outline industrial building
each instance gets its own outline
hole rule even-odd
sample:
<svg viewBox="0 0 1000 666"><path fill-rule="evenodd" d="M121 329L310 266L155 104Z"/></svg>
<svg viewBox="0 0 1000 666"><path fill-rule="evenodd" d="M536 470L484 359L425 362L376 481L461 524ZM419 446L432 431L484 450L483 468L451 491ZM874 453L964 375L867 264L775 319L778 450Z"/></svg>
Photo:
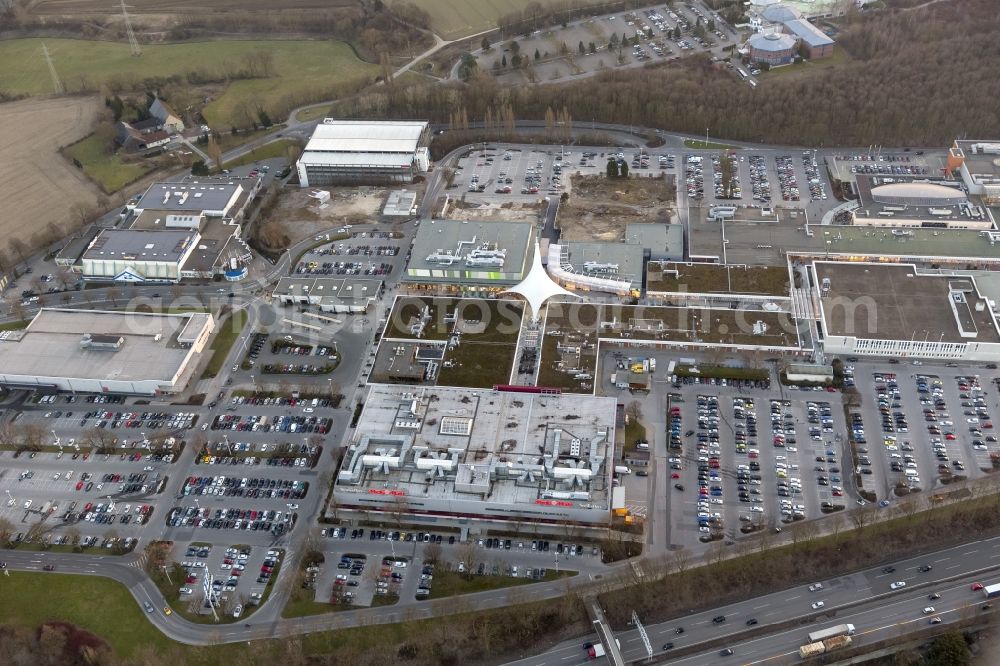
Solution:
<svg viewBox="0 0 1000 666"><path fill-rule="evenodd" d="M118 282L175 282L179 280L182 266L193 252L200 237L197 231L179 229L154 231L150 230L130 230L108 229L99 232L80 258L80 269L84 278L90 280L112 280Z"/></svg>
<svg viewBox="0 0 1000 666"><path fill-rule="evenodd" d="M754 34L748 41L749 52L751 62L773 66L777 66L791 63L798 51L798 42L793 36L776 32Z"/></svg>
<svg viewBox="0 0 1000 666"><path fill-rule="evenodd" d="M486 530L488 523L605 526L611 521L616 404L615 398L433 387L429 389L382 385L370 387L361 416L336 478L333 494L339 516L370 520L373 513L389 514L396 523L433 523L442 519L460 519L472 531Z"/></svg>
<svg viewBox="0 0 1000 666"><path fill-rule="evenodd" d="M547 260L547 270L552 279L565 288L580 291L596 291L612 293L625 298L638 298L641 294L643 277L644 249L640 245L611 242L570 242L548 245Z"/></svg>
<svg viewBox="0 0 1000 666"><path fill-rule="evenodd" d="M969 193L980 197L987 206L1000 206L1000 141L978 141L956 140L950 150L948 157L948 167L953 171L957 169Z"/></svg>
<svg viewBox="0 0 1000 666"><path fill-rule="evenodd" d="M430 163L428 123L423 121L360 121L325 118L316 128L297 163L298 176L301 187L312 187L337 184L379 184L412 182L417 174L428 171Z"/></svg>
<svg viewBox="0 0 1000 666"><path fill-rule="evenodd" d="M0 383L8 387L49 389L75 392L153 395L178 392L185 387L215 326L214 318L208 313L158 314L130 312L92 311L42 308L26 329L0 333Z"/></svg>
<svg viewBox="0 0 1000 666"><path fill-rule="evenodd" d="M335 313L365 313L376 303L383 290L383 281L376 279L365 279L296 276L281 278L273 291L274 299L286 305L296 304L317 306L320 311Z"/></svg>
<svg viewBox="0 0 1000 666"><path fill-rule="evenodd" d="M899 358L924 358L963 361L994 361L1000 357L1000 331L995 312L995 303L981 293L974 276L954 271L949 276L934 272L924 273L914 264L839 263L818 261L813 264L816 294L821 308L820 337L826 354L844 354Z"/></svg>
<svg viewBox="0 0 1000 666"><path fill-rule="evenodd" d="M411 254L403 281L411 290L446 294L486 295L498 293L520 282L530 267L533 254L535 226L528 222L440 220L431 220L420 224L413 242Z"/></svg>
<svg viewBox="0 0 1000 666"><path fill-rule="evenodd" d="M916 227L991 230L995 228L995 222L989 209L976 198L970 199L959 181L930 181L926 179L910 179L898 177L860 175L856 176L855 189L858 195L858 206L852 211L853 225L888 227Z"/></svg>
<svg viewBox="0 0 1000 666"><path fill-rule="evenodd" d="M209 279L215 275L246 276L245 266L252 256L251 250L242 239L241 224L251 203L260 190L261 178L187 178L179 182L160 182L152 185L122 210L121 228L96 229L91 236L69 244L61 251L57 260L60 265L71 267L86 280L129 282L175 282L187 278Z"/></svg>
<svg viewBox="0 0 1000 666"><path fill-rule="evenodd" d="M800 10L790 5L773 2L760 5L750 12L748 25L755 32L746 43L751 62L773 66L788 64L798 55L813 59L832 56L835 41L806 19Z"/></svg>

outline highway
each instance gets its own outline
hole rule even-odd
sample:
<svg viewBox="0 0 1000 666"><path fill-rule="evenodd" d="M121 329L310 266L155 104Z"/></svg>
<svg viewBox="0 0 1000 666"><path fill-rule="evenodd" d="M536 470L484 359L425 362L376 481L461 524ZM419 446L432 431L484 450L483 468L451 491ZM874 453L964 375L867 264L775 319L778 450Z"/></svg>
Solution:
<svg viewBox="0 0 1000 666"><path fill-rule="evenodd" d="M645 625L655 655L668 656L662 649L665 643L673 641L675 650L705 643L707 649L668 662L680 664L717 663L719 650L726 646L734 649L733 663L746 664L770 663L797 651L812 631L843 623L853 623L857 628L856 642L873 642L923 628L931 617L922 615L922 608L933 606L945 624L979 613L984 600L981 592L971 592L970 585L981 578L987 583L1000 574L1000 536L893 563L896 571L886 574L882 566L822 581L823 589L811 592L805 584L659 623ZM587 661L582 648L583 639L565 642L542 654L510 662L507 666L570 666ZM626 661L644 659L646 654L636 629L617 633ZM906 588L892 592L889 586L896 581L906 582ZM825 602L821 610L812 611L811 604L818 601ZM713 624L713 617L725 615L725 623ZM928 600L930 593L940 593L941 599ZM751 617L759 621L757 626L746 626ZM934 567L926 573L918 570L926 564ZM678 626L684 629L683 635L675 633Z"/></svg>

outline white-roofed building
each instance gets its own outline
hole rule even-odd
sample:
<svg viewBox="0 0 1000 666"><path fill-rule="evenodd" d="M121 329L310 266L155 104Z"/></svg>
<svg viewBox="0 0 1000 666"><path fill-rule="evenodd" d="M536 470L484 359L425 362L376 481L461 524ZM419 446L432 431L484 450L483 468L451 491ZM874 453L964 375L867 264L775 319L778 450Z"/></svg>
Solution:
<svg viewBox="0 0 1000 666"><path fill-rule="evenodd" d="M316 127L297 164L300 186L305 187L339 184L412 182L415 175L428 170L430 161L428 147L428 123L424 121L389 121L381 122L326 119Z"/></svg>

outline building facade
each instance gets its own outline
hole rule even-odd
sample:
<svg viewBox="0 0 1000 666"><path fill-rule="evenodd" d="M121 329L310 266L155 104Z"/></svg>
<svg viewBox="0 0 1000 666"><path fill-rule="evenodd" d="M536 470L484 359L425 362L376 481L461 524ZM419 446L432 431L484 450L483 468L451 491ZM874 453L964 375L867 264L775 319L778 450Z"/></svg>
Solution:
<svg viewBox="0 0 1000 666"><path fill-rule="evenodd" d="M296 165L300 187L310 187L339 184L387 184L412 182L415 176L428 170L430 165L428 122L391 121L381 122L339 120L327 118L317 126Z"/></svg>

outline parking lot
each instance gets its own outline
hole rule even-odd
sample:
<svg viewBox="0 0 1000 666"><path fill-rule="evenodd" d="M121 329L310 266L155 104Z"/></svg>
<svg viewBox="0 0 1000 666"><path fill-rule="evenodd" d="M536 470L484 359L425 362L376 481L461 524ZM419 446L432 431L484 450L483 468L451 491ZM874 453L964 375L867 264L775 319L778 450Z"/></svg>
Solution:
<svg viewBox="0 0 1000 666"><path fill-rule="evenodd" d="M402 270L405 253L402 244L406 240L390 232L351 232L349 237L316 247L305 253L296 265L293 274L298 275L341 277L350 276L384 278L398 274Z"/></svg>
<svg viewBox="0 0 1000 666"><path fill-rule="evenodd" d="M479 50L473 52L480 62L480 67L490 68L498 78L511 82L547 82L593 74L610 67L634 67L649 63L665 62L685 56L720 49L735 40L735 32L706 7L699 3L691 2L668 7L659 4L625 12L591 17L559 27L539 30L517 41L517 49L511 49L508 42L496 44L487 53ZM531 61L531 68L515 68L512 61L515 55ZM494 60L501 65L493 70ZM509 66L501 66L505 57Z"/></svg>
<svg viewBox="0 0 1000 666"><path fill-rule="evenodd" d="M261 547L218 545L208 542L195 542L177 544L173 555L175 559L185 569L186 579L178 582L181 599L189 604L189 611L206 615L212 613L211 602L219 614L238 618L248 613L249 607L259 605L263 597L266 587L283 556L283 550ZM206 579L210 590L211 600L205 596Z"/></svg>
<svg viewBox="0 0 1000 666"><path fill-rule="evenodd" d="M833 404L824 397L815 400L810 396L767 397L776 391L692 383L680 385L680 400L671 400L669 465L674 498L673 541L691 543L695 534L703 542L724 538L731 540L742 532L781 526L788 523L821 516L824 510L845 503L841 464L842 445L836 439L837 415Z"/></svg>
<svg viewBox="0 0 1000 666"><path fill-rule="evenodd" d="M992 469L992 457L1000 455L992 418L998 407L995 396L991 398L981 377L956 370L946 373L938 370L925 372L919 367L910 367L904 375L887 370L867 372L864 379L854 370L859 387L863 381L871 387L872 400L866 401L859 412L865 430L853 426L865 488L876 492L879 498L892 498L916 489L933 489L962 478L977 478ZM872 469L871 473L863 472L864 467Z"/></svg>
<svg viewBox="0 0 1000 666"><path fill-rule="evenodd" d="M803 206L802 202L820 202L830 200L830 187L826 169L820 166L813 151L805 151L799 155L770 151L756 151L750 154L739 151L723 151L710 153L689 153L683 157L688 197L695 199L704 199L708 204L749 205L768 208L778 204L789 206ZM708 173L712 175L714 187L705 192L704 182ZM743 191L745 183L750 183L751 190L748 194ZM710 161L712 170L708 172L708 166Z"/></svg>

